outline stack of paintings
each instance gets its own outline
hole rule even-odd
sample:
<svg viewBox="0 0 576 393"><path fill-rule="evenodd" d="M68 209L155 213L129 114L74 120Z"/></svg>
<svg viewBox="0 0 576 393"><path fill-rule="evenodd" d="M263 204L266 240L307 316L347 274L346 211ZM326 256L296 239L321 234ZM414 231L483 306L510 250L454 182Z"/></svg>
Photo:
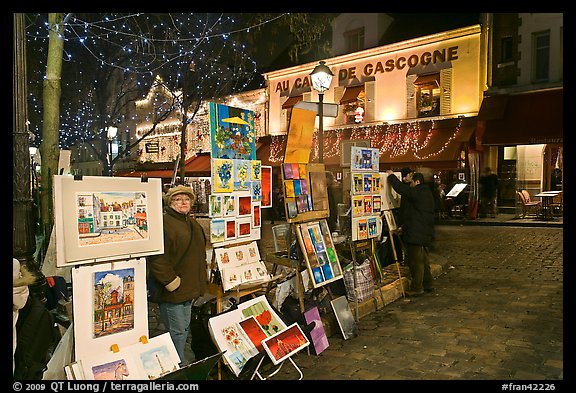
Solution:
<svg viewBox="0 0 576 393"><path fill-rule="evenodd" d="M228 247L221 247L214 249L215 258L221 275L223 288L226 291L241 286L250 286L270 280L270 276L264 263L261 259L256 240L248 244L244 244Z"/></svg>

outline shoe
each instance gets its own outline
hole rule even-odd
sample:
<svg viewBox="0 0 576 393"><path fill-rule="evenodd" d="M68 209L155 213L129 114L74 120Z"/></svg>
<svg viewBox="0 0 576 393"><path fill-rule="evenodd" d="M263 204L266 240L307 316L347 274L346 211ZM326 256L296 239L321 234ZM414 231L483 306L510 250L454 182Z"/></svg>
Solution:
<svg viewBox="0 0 576 393"><path fill-rule="evenodd" d="M431 288L424 288L424 291L427 293L431 293L436 291L437 290L433 287L429 287Z"/></svg>
<svg viewBox="0 0 576 393"><path fill-rule="evenodd" d="M407 290L406 292L405 290L405 296L408 297L418 297L423 295L424 293L424 291L421 291L419 292Z"/></svg>

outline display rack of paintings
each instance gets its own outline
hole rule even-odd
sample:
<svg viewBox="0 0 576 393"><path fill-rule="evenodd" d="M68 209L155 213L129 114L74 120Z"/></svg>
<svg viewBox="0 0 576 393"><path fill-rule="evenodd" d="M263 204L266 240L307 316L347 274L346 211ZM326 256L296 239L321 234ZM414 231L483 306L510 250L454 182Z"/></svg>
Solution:
<svg viewBox="0 0 576 393"><path fill-rule="evenodd" d="M329 228L326 219L295 224L297 238L301 248L305 263L309 273L313 287L316 288L343 278L343 274Z"/></svg>
<svg viewBox="0 0 576 393"><path fill-rule="evenodd" d="M223 291L257 285L271 279L265 265L260 258L256 242L260 239L262 216L262 208L271 203L271 167L263 167L260 160L256 160L256 142L254 130L254 112L215 103L210 103L210 123L212 150L211 157L212 192L209 198L210 240L213 247L213 267L215 262L220 272ZM248 251L257 252L257 257L248 258Z"/></svg>
<svg viewBox="0 0 576 393"><path fill-rule="evenodd" d="M121 259L128 259L163 253L162 193L160 179L146 179L91 176L75 177L64 175L54 175L53 180L56 245L56 265L60 267L109 261Z"/></svg>
<svg viewBox="0 0 576 393"><path fill-rule="evenodd" d="M376 238L380 238L382 231L382 223L381 219L382 203L382 197L381 193L382 185L382 179L379 170L379 149L355 146L351 146L351 181L352 227L351 231L352 235L352 241L364 240Z"/></svg>

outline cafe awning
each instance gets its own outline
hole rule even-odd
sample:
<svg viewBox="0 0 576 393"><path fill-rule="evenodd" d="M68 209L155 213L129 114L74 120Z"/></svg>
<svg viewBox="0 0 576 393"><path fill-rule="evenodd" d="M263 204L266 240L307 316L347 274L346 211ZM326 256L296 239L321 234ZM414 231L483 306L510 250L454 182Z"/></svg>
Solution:
<svg viewBox="0 0 576 393"><path fill-rule="evenodd" d="M426 85L434 83L438 86L440 85L439 73L435 73L437 74L422 75L417 77L415 81L414 80L414 85Z"/></svg>
<svg viewBox="0 0 576 393"><path fill-rule="evenodd" d="M356 85L358 86L354 86L346 87L345 91L340 101L340 104L345 104L353 102L357 100L362 92L364 91L364 85Z"/></svg>
<svg viewBox="0 0 576 393"><path fill-rule="evenodd" d="M201 153L188 159L185 165L185 175L188 177L208 177L211 173L211 162L209 153ZM172 179L174 172L173 168L174 164L172 163L165 163L165 168L169 167L172 169L163 169L159 168L157 169L137 168L128 172L119 172L115 173L115 176L124 177L144 177L153 178ZM177 177L180 173L178 168Z"/></svg>
<svg viewBox="0 0 576 393"><path fill-rule="evenodd" d="M496 95L484 98L479 112L478 119L485 122L483 135L480 136L481 144L486 145L513 145L559 143L563 143L563 88L558 88L517 94L501 95Z"/></svg>
<svg viewBox="0 0 576 393"><path fill-rule="evenodd" d="M476 118L467 118L465 119L448 119L435 121L433 127L427 129L423 127L416 131L412 128L401 126L394 131L388 131L383 143L389 147L380 155L380 162L387 164L393 163L397 164L401 163L422 164L434 162L444 162L446 167L456 167L461 149L463 144L469 142L476 128ZM398 148L404 146L406 148Z"/></svg>
<svg viewBox="0 0 576 393"><path fill-rule="evenodd" d="M288 97L288 98L282 105L282 109L289 109L291 108L299 102L303 100L303 95L299 95L299 96Z"/></svg>

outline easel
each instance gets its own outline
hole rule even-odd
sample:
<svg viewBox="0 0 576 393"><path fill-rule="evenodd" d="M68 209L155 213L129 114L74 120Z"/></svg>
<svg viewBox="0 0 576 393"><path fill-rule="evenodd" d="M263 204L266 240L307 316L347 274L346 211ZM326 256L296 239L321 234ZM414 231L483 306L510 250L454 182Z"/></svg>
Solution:
<svg viewBox="0 0 576 393"><path fill-rule="evenodd" d="M402 276L398 259L396 248L394 242L394 235L398 229L395 222L394 217L391 210L388 210L389 214L384 214L386 221L390 238L391 247L393 252L394 262L396 266L402 293L402 296L405 297L405 289L404 291Z"/></svg>

